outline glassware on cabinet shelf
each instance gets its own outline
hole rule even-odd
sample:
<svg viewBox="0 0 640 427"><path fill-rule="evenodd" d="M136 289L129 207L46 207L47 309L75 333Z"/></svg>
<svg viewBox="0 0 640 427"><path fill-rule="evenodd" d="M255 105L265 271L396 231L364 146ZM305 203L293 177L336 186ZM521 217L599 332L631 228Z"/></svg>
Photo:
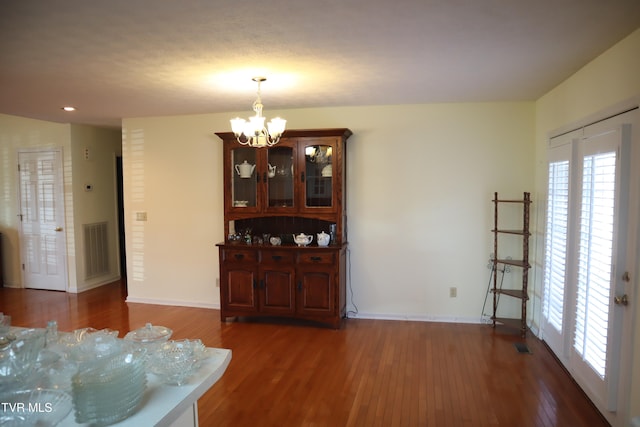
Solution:
<svg viewBox="0 0 640 427"><path fill-rule="evenodd" d="M285 207L294 207L294 173L295 169L293 161L293 148L285 146L269 147L268 154L268 203L268 207L272 208Z"/></svg>
<svg viewBox="0 0 640 427"><path fill-rule="evenodd" d="M232 207L237 208L255 207L257 204L257 183L256 174L259 173L256 169L257 160L256 158L257 150L254 148L243 147L233 148L231 155L232 166L231 171L232 176L231 179L232 186L231 187Z"/></svg>
<svg viewBox="0 0 640 427"><path fill-rule="evenodd" d="M305 148L305 207L329 207L333 206L333 164L332 153L333 147L329 145L310 145Z"/></svg>

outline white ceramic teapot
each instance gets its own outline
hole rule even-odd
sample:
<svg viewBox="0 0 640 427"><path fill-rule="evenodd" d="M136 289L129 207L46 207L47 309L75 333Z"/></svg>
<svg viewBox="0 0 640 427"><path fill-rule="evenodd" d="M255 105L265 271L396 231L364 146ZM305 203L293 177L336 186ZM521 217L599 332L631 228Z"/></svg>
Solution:
<svg viewBox="0 0 640 427"><path fill-rule="evenodd" d="M237 164L235 165L235 169L238 174L241 178L250 178L255 168L255 165L249 164L246 159L242 164Z"/></svg>
<svg viewBox="0 0 640 427"><path fill-rule="evenodd" d="M297 235L294 234L293 237L294 242L299 246L305 246L312 242L314 236L310 235L306 235L303 233L301 233Z"/></svg>
<svg viewBox="0 0 640 427"><path fill-rule="evenodd" d="M328 246L330 242L330 235L322 231L321 233L317 233L317 242L318 246Z"/></svg>

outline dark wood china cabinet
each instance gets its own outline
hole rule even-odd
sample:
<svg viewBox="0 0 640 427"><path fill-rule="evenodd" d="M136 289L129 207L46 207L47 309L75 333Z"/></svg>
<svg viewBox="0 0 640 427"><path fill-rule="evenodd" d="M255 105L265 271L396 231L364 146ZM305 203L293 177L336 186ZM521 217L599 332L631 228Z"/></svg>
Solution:
<svg viewBox="0 0 640 427"><path fill-rule="evenodd" d="M219 243L221 319L225 321L229 317L260 316L281 316L314 321L339 328L346 313L346 254L347 248L345 202L346 188L346 141L352 133L348 128L310 130L287 130L276 146L256 148L240 145L232 132L218 133L224 144L224 215L225 241ZM292 237L301 233L313 236L312 242L306 246L297 246ZM319 233L331 234L330 244L321 247L316 240Z"/></svg>

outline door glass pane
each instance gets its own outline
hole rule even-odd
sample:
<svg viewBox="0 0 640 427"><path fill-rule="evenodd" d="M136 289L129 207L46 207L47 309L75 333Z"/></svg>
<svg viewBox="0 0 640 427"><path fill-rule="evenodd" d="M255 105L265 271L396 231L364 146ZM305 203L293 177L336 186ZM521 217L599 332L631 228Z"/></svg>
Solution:
<svg viewBox="0 0 640 427"><path fill-rule="evenodd" d="M292 207L294 204L294 175L293 148L281 146L281 147L268 148L268 207Z"/></svg>
<svg viewBox="0 0 640 427"><path fill-rule="evenodd" d="M332 175L332 147L327 145L314 145L305 147L305 207L330 207L333 205L332 194L333 179Z"/></svg>
<svg viewBox="0 0 640 427"><path fill-rule="evenodd" d="M255 166L257 149L245 147L240 147L232 150L231 157L232 171L231 169L232 177L231 182L232 206L240 208L245 207L255 207L257 203L257 183Z"/></svg>
<svg viewBox="0 0 640 427"><path fill-rule="evenodd" d="M601 378L605 378L610 297L612 274L613 240L615 203L616 152L610 152L584 157L580 227L579 234L578 283L578 293L574 342L574 349L593 369Z"/></svg>
<svg viewBox="0 0 640 427"><path fill-rule="evenodd" d="M564 294L567 254L569 203L569 160L549 163L549 175L545 248L544 293L543 315L547 320L558 332L562 333L563 329Z"/></svg>

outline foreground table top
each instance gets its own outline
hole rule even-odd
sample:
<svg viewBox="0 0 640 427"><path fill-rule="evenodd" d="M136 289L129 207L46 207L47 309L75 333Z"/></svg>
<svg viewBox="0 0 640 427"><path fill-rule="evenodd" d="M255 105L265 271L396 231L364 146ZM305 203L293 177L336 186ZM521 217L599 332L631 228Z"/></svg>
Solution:
<svg viewBox="0 0 640 427"><path fill-rule="evenodd" d="M221 378L232 358L232 350L213 348L207 348L209 357L204 360L199 370L195 372L186 384L179 386L162 384L154 374L147 374L147 386L141 406L131 417L113 425L118 426L169 426L194 405L201 396ZM59 425L63 427L85 425L76 423L74 416L74 409L69 414Z"/></svg>

